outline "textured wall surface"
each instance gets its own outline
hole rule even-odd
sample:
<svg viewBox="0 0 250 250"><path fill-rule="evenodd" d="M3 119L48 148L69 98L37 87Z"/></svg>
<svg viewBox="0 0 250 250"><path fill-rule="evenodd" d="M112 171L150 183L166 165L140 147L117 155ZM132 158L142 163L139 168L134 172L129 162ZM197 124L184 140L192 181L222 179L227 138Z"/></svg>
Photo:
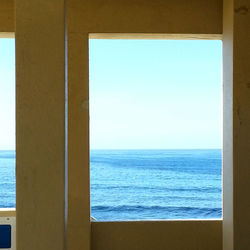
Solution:
<svg viewBox="0 0 250 250"><path fill-rule="evenodd" d="M146 250L163 250L167 249L172 250L190 249L203 250L222 250L222 221L160 221L150 221L146 222L92 222L92 250L128 250L126 249L137 250L141 249Z"/></svg>
<svg viewBox="0 0 250 250"><path fill-rule="evenodd" d="M214 0L169 1L130 0L126 1L118 0L67 0L68 28L68 70L69 98L69 135L68 160L69 176L68 213L69 217L67 239L68 249L90 249L91 243L94 250L115 249L165 249L203 249L221 249L221 221L204 222L192 221L187 222L107 223L90 223L89 193L88 98L88 33L155 33L188 34L198 38L202 34L222 34L222 1ZM64 60L65 56L64 39L64 1L39 1L18 0L16 8L17 121L17 211L18 249L62 249L64 245L65 216L64 149L65 140L64 135L65 69ZM224 112L224 199L223 244L224 250L250 249L250 217L249 213L250 199L248 193L250 186L250 153L250 72L249 68L250 54L250 6L246 0L224 0L223 8ZM13 0L0 0L0 31L2 36L15 30L14 4Z"/></svg>
<svg viewBox="0 0 250 250"><path fill-rule="evenodd" d="M105 1L99 0L69 0L67 4L68 50L68 82L69 88L68 99L69 107L68 111L69 133L68 139L69 199L68 235L67 243L68 249L93 249L98 250L135 249L139 250L166 249L172 250L179 249L214 249L222 250L222 230L220 221L208 222L188 221L184 222L172 222L168 221L140 223L133 222L123 223L116 222L110 223L93 223L90 228L89 216L90 212L89 195L89 140L88 125L89 121L88 104L88 33L108 33L110 35L100 34L91 36L97 38L118 38L120 33L127 38L132 36L123 33L167 33L173 34L170 38L214 38L214 35L222 34L222 2L217 0L163 1L130 0L126 1L116 0ZM192 34L187 37L178 34ZM119 33L111 36L110 33ZM161 34L157 38L162 39ZM137 34L136 39L141 37Z"/></svg>
<svg viewBox="0 0 250 250"><path fill-rule="evenodd" d="M250 6L248 1L240 0L224 0L224 25L223 40L224 48L223 52L224 56L224 113L224 174L224 198L223 243L223 249L227 250L250 249L250 198L249 194L250 186L250 170L249 166L250 158L250 98L250 72L249 68L250 60Z"/></svg>
<svg viewBox="0 0 250 250"><path fill-rule="evenodd" d="M0 0L0 32L14 32L15 28L15 19L14 4L14 0ZM0 34L0 37L3 37L3 34Z"/></svg>
<svg viewBox="0 0 250 250"><path fill-rule="evenodd" d="M179 1L171 0L156 0L152 1L146 0L112 0L108 1L102 0L87 0L85 1L75 0L68 1L69 10L69 22L72 32L109 33L117 33L121 32L126 33L176 33L205 34L222 34L222 1L214 0L177 0ZM70 13L75 13L71 17Z"/></svg>
<svg viewBox="0 0 250 250"><path fill-rule="evenodd" d="M16 5L16 110L16 186L17 246L17 250L46 250L64 250L65 210L65 41L64 0L39 0L35 1L25 0L17 0Z"/></svg>

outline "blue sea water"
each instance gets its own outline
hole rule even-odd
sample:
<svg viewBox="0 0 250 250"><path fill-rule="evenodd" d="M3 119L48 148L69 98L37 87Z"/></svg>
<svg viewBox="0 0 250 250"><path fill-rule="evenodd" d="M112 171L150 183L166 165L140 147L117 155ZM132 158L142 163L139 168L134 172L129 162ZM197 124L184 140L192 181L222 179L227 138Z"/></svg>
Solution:
<svg viewBox="0 0 250 250"><path fill-rule="evenodd" d="M15 151L0 151L0 208L11 208L15 207Z"/></svg>
<svg viewBox="0 0 250 250"><path fill-rule="evenodd" d="M202 219L221 218L222 214L222 192L221 165L221 150L216 150L92 150L90 163L91 173L91 214L98 220L104 221L115 220L180 219Z"/></svg>
<svg viewBox="0 0 250 250"><path fill-rule="evenodd" d="M121 220L169 219L202 219L221 218L222 214L222 205L221 158L221 150L91 150L90 161L91 179L91 213L98 221ZM15 207L15 151L0 151L0 207L4 208L9 207Z"/></svg>

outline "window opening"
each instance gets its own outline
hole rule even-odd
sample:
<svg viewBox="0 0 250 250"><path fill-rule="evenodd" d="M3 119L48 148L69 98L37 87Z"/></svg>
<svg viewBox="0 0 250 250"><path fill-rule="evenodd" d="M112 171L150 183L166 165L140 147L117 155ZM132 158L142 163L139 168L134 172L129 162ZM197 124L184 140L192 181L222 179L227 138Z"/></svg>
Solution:
<svg viewBox="0 0 250 250"><path fill-rule="evenodd" d="M15 43L14 39L7 39L3 38L5 39L0 39L0 188L0 208L11 208L15 207L15 140Z"/></svg>
<svg viewBox="0 0 250 250"><path fill-rule="evenodd" d="M129 40L89 39L90 83L90 169L91 191L91 215L100 221L115 220L179 219L201 219L222 218L222 182L221 178L222 122L222 45L221 41L211 40Z"/></svg>

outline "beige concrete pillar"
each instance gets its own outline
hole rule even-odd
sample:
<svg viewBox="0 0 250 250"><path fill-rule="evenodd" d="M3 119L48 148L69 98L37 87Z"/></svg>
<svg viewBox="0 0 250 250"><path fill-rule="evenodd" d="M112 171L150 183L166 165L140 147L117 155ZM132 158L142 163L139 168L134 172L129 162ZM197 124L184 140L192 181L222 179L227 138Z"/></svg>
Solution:
<svg viewBox="0 0 250 250"><path fill-rule="evenodd" d="M224 59L224 150L224 207L223 234L223 250L237 250L250 249L250 198L249 194L250 186L250 107L250 9L249 1L243 0L224 0L224 27L223 31Z"/></svg>
<svg viewBox="0 0 250 250"><path fill-rule="evenodd" d="M91 228L90 219L90 193L89 170L89 105L88 64L88 33L73 33L69 27L68 40L68 115L68 205L68 229L67 250L90 250L90 232ZM69 10L69 15L74 13Z"/></svg>
<svg viewBox="0 0 250 250"><path fill-rule="evenodd" d="M0 37L4 37L4 33L7 33L14 32L15 28L15 21L14 15L15 17L14 10L14 1L12 0L0 0ZM9 35L8 36L9 38Z"/></svg>
<svg viewBox="0 0 250 250"><path fill-rule="evenodd" d="M16 7L16 123L16 186L17 246L17 250L64 250L65 218L65 41L65 20L64 0L16 0Z"/></svg>

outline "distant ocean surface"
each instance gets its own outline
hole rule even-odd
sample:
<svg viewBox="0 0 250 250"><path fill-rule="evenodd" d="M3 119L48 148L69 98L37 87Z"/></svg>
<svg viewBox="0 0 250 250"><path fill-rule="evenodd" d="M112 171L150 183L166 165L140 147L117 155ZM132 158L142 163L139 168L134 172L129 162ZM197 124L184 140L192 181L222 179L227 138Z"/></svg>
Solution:
<svg viewBox="0 0 250 250"><path fill-rule="evenodd" d="M221 150L216 150L91 150L91 214L98 220L104 221L115 220L172 219L201 219L222 218L222 207Z"/></svg>
<svg viewBox="0 0 250 250"><path fill-rule="evenodd" d="M90 155L91 181L91 214L99 221L123 220L172 219L204 219L221 218L222 214L222 205L221 160L221 150L92 150ZM0 208L15 207L15 151L0 151Z"/></svg>
<svg viewBox="0 0 250 250"><path fill-rule="evenodd" d="M15 207L15 151L1 151L0 149L0 208L11 208Z"/></svg>

